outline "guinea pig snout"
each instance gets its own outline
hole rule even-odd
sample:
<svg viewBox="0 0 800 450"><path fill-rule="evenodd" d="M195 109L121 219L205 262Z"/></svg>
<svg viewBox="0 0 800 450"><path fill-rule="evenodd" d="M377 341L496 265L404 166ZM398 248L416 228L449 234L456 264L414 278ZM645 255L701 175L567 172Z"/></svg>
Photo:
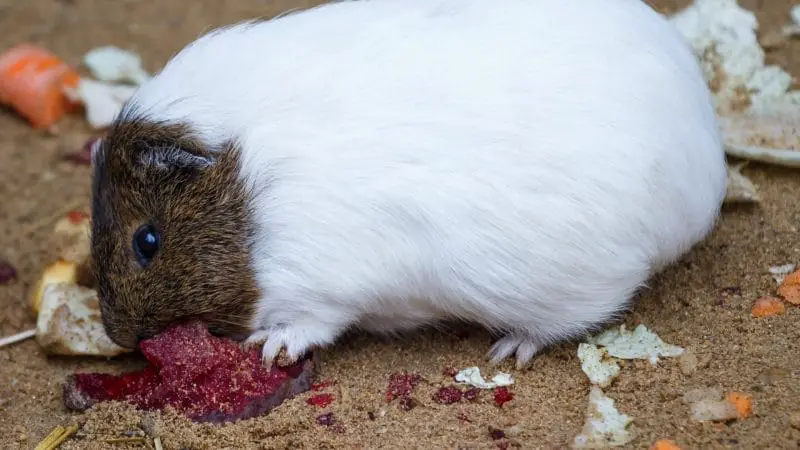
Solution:
<svg viewBox="0 0 800 450"><path fill-rule="evenodd" d="M135 349L140 341L143 339L137 330L124 330L106 325L106 333L113 342L122 347L128 349Z"/></svg>

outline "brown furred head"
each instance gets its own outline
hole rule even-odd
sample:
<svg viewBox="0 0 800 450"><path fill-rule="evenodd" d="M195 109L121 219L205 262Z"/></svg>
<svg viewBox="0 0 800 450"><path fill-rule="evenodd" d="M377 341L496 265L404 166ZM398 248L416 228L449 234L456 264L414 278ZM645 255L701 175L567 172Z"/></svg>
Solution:
<svg viewBox="0 0 800 450"><path fill-rule="evenodd" d="M248 189L239 177L240 152L233 143L212 151L195 138L189 126L180 124L164 124L123 115L95 149L93 157L92 206L92 256L103 321L109 337L120 345L133 349L140 340L155 335L174 322L200 317L215 334L243 337L250 332L249 325L259 295L250 263L250 251L253 233Z"/></svg>

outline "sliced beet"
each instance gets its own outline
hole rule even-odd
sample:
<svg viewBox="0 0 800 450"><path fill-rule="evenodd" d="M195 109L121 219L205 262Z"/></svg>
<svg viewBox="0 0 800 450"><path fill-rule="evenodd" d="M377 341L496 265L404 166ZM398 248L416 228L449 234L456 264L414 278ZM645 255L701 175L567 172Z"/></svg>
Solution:
<svg viewBox="0 0 800 450"><path fill-rule="evenodd" d="M273 366L270 370L264 368L258 348L246 349L233 340L212 336L200 322L175 325L159 335L140 343L140 349L149 365L141 371L117 375L94 373L80 373L69 376L63 387L63 402L68 409L82 411L99 402L115 400L128 402L143 410L158 410L171 406L195 421L219 423L245 419L265 414L285 400L307 391L311 388L316 369L315 357L308 356L288 367Z"/></svg>

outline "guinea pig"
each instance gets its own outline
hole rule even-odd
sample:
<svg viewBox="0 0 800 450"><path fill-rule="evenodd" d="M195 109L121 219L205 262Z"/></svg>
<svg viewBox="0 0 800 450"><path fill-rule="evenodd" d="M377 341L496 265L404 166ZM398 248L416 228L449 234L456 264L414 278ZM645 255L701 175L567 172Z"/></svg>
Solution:
<svg viewBox="0 0 800 450"><path fill-rule="evenodd" d="M521 368L547 346L583 335L629 310L632 298L656 272L678 260L716 227L726 189L726 161L711 94L690 47L667 20L640 0L372 0L336 2L270 19L238 23L206 33L177 53L159 73L137 90L93 152L92 249L104 326L114 342L129 348L180 320L202 319L212 332L260 346L266 366L282 351L290 362L313 348L327 347L351 327L386 335L456 320L481 325L499 337L486 354L493 365L512 357Z"/></svg>

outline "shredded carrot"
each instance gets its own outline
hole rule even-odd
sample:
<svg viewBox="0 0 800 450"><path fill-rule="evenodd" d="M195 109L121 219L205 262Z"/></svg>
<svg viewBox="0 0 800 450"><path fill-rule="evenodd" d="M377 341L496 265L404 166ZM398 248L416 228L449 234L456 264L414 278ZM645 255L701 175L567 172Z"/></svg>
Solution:
<svg viewBox="0 0 800 450"><path fill-rule="evenodd" d="M726 396L726 400L735 406L736 409L740 418L746 418L752 415L753 411L753 406L752 397L748 395L738 392L731 392Z"/></svg>
<svg viewBox="0 0 800 450"><path fill-rule="evenodd" d="M652 444L649 450L681 450L681 447L677 443L672 440L666 439L661 439Z"/></svg>
<svg viewBox="0 0 800 450"><path fill-rule="evenodd" d="M778 293L788 302L795 305L800 305L800 269L786 276L784 280L778 289Z"/></svg>
<svg viewBox="0 0 800 450"><path fill-rule="evenodd" d="M785 312L785 307L783 301L775 297L763 296L756 301L753 306L751 312L752 317L758 318L784 314Z"/></svg>

